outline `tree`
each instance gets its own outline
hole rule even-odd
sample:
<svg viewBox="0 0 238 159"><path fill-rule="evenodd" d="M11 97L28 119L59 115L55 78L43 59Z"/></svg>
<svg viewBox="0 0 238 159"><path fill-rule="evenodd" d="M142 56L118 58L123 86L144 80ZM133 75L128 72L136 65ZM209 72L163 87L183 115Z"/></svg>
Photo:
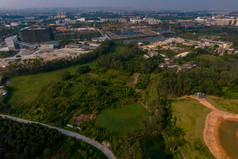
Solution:
<svg viewBox="0 0 238 159"><path fill-rule="evenodd" d="M84 74L90 72L90 70L91 70L89 66L82 66L77 69L77 73L82 74Z"/></svg>

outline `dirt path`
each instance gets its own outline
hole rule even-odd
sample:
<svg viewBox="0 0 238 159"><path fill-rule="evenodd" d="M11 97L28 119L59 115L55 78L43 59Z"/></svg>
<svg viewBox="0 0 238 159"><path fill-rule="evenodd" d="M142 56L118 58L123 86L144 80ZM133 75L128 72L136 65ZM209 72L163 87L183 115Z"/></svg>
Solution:
<svg viewBox="0 0 238 159"><path fill-rule="evenodd" d="M205 127L203 133L203 137L206 144L213 155L218 159L230 159L222 147L220 142L219 141L219 133L218 135L220 123L224 120L233 120L238 121L238 114L226 113L228 112L221 111L219 110L207 101L205 100L207 99L201 99L195 96L185 96L180 98L181 99L188 98L188 97L199 101L201 104L212 110L207 116L206 118Z"/></svg>
<svg viewBox="0 0 238 159"><path fill-rule="evenodd" d="M138 81L140 74L141 73L134 73L133 75L134 81L133 79L133 83L135 86Z"/></svg>
<svg viewBox="0 0 238 159"><path fill-rule="evenodd" d="M1 115L0 113L0 117L2 117L10 119L18 122L25 123L33 123L41 125L47 127L51 129L55 129L62 133L63 134L67 136L74 137L77 139L81 140L95 147L104 153L108 158L109 159L116 159L115 155L113 154L111 150L110 150L106 147L102 145L96 141L92 139L86 137L75 132L74 132L60 128L51 126L51 125L44 124L37 122L35 122L14 117L5 115Z"/></svg>
<svg viewBox="0 0 238 159"><path fill-rule="evenodd" d="M133 73L133 75L131 76L133 80L131 80L131 81L127 83L127 86L132 88L136 90L136 92L140 92L141 90L135 88L136 86L136 82L137 84L140 74L141 73Z"/></svg>

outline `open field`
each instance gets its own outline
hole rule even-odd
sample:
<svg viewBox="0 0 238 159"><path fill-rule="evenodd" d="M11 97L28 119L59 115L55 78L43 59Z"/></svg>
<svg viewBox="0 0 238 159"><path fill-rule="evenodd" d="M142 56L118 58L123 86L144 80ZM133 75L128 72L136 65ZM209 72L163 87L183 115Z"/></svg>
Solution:
<svg viewBox="0 0 238 159"><path fill-rule="evenodd" d="M231 113L238 114L238 99L227 99L212 97L207 97L207 101L209 102L217 108L217 109L225 111Z"/></svg>
<svg viewBox="0 0 238 159"><path fill-rule="evenodd" d="M58 71L47 72L45 73L41 73L33 75L21 76L15 77L10 79L11 84L11 90L8 102L13 108L20 106L20 107L29 105L34 104L34 102L41 92L43 88L47 86L51 81L55 81L60 79L59 78L57 74L62 70L56 70ZM63 70L67 70L71 72L71 73L75 73L77 69L78 69L80 65L75 65L77 66L74 66L64 69Z"/></svg>
<svg viewBox="0 0 238 159"><path fill-rule="evenodd" d="M141 122L143 119L143 118L148 116L148 113L145 108L144 108L139 104L135 103L137 104L133 104L125 106L112 109L103 110L99 115L97 118L95 123L96 127L106 128L107 129L112 133L120 135L124 135L122 134L128 132L131 130L136 129L141 129Z"/></svg>
<svg viewBox="0 0 238 159"><path fill-rule="evenodd" d="M190 158L205 159L214 158L205 144L204 140L203 139L203 132L205 125L206 116L209 114L210 110L202 105L197 101L193 99L181 99L179 100L175 100L172 104L173 107L175 111L175 115L177 118L177 126L182 128L184 130L186 143L181 148L182 152L185 154L186 158Z"/></svg>

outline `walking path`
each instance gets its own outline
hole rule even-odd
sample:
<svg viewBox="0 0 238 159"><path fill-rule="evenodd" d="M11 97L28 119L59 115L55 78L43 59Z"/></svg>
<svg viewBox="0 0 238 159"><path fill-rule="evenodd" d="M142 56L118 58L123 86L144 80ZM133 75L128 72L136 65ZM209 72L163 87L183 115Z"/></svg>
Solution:
<svg viewBox="0 0 238 159"><path fill-rule="evenodd" d="M180 99L189 97L193 99L197 100L203 105L212 110L207 116L206 118L205 127L203 133L203 137L206 144L213 155L218 159L230 159L222 147L220 142L219 141L219 136L218 131L219 133L219 127L222 120L233 120L238 121L238 114L235 114L229 113L219 110L207 101L205 100L207 99L201 99L195 96L185 96L181 98Z"/></svg>
<svg viewBox="0 0 238 159"><path fill-rule="evenodd" d="M51 129L55 129L62 133L63 134L67 136L74 137L77 139L81 140L95 147L100 150L110 159L116 159L115 155L113 154L111 150L110 150L106 147L102 145L96 141L79 134L71 131L56 127L45 124L40 123L22 119L10 116L4 115L0 115L0 117L2 117L10 119L18 122L25 123L33 123L41 125L47 127Z"/></svg>

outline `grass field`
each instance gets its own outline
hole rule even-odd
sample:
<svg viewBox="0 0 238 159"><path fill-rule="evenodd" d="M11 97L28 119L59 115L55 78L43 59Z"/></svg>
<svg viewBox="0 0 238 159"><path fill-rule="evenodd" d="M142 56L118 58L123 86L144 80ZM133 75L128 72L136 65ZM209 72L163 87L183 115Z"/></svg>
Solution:
<svg viewBox="0 0 238 159"><path fill-rule="evenodd" d="M214 158L207 147L206 146L203 139L203 131L205 124L206 117L210 110L202 105L197 101L192 99L183 99L179 100L175 100L172 104L173 107L175 111L175 115L177 118L177 126L183 129L185 133L185 137L186 143L181 148L186 157L186 158L197 159L205 159Z"/></svg>
<svg viewBox="0 0 238 159"><path fill-rule="evenodd" d="M129 132L130 130L137 129L141 129L141 122L143 119L143 118L148 116L148 113L146 109L139 104L135 103L137 104L133 104L125 106L112 109L103 110L99 115L96 120L95 125L96 127L105 128L110 132L117 135L122 135L125 133Z"/></svg>
<svg viewBox="0 0 238 159"><path fill-rule="evenodd" d="M211 97L207 97L207 100L213 105L217 108L224 111L231 113L233 113L238 114L238 99L227 99L219 98Z"/></svg>
<svg viewBox="0 0 238 159"><path fill-rule="evenodd" d="M12 85L11 86L11 91L9 97L8 104L12 106L13 108L18 107L18 108L33 104L34 104L34 102L41 92L43 88L47 86L51 81L54 81L59 80L58 73L58 72L63 71L61 70L57 70L57 71L48 72L44 73L41 73L33 75L22 76L11 78L10 81ZM71 73L75 73L77 69L78 69L80 65L77 65L62 70L66 70L70 71Z"/></svg>

